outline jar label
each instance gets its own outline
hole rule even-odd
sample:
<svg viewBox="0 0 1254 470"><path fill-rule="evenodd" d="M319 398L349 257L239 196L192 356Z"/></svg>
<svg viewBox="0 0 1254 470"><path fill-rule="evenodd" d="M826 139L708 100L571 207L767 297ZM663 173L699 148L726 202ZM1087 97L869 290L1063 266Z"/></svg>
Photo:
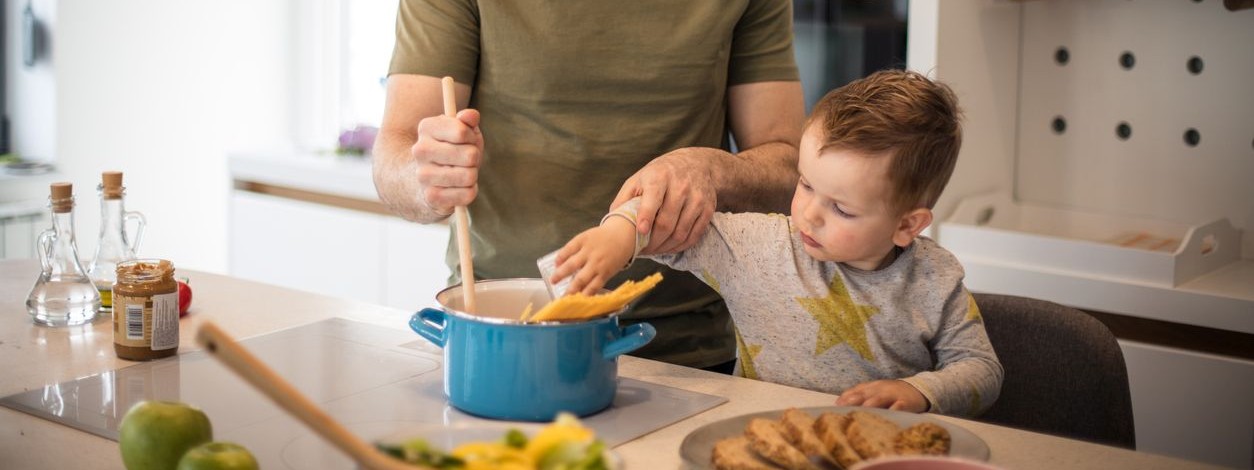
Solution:
<svg viewBox="0 0 1254 470"><path fill-rule="evenodd" d="M151 347L153 351L177 348L179 341L178 293L153 295Z"/></svg>
<svg viewBox="0 0 1254 470"><path fill-rule="evenodd" d="M144 348L156 351L177 348L179 339L178 316L178 293L174 293L153 295L149 297L135 297L114 295L114 343L124 346Z"/></svg>

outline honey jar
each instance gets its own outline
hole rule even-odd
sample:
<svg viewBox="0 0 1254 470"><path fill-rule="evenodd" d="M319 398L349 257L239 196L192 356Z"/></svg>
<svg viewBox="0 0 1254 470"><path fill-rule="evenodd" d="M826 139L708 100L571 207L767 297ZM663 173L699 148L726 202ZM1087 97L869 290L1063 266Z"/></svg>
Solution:
<svg viewBox="0 0 1254 470"><path fill-rule="evenodd" d="M157 259L140 259L118 263L116 270L116 281L112 287L113 305L113 327L115 352L120 359L143 361L171 356L177 352L179 340L179 324L177 283L173 278L174 268L170 261Z"/></svg>

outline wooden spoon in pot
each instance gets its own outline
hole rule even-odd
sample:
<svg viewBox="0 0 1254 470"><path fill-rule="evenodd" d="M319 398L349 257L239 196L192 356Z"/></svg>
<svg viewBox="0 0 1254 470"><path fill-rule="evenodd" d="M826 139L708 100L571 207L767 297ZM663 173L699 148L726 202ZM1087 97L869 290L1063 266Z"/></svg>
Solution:
<svg viewBox="0 0 1254 470"><path fill-rule="evenodd" d="M463 299L463 311L467 313L476 313L475 282L473 271L473 255L470 243L468 209L464 206L456 206L454 215L455 219L457 244L459 253ZM455 117L457 112L454 78L447 76L442 79L442 89L444 112L447 117Z"/></svg>
<svg viewBox="0 0 1254 470"><path fill-rule="evenodd" d="M323 438L345 453L363 468L382 470L434 470L427 466L413 465L387 455L372 445L353 434L308 398L243 347L228 334L211 321L204 321L198 328L195 339L207 352L268 397L281 408L308 426Z"/></svg>

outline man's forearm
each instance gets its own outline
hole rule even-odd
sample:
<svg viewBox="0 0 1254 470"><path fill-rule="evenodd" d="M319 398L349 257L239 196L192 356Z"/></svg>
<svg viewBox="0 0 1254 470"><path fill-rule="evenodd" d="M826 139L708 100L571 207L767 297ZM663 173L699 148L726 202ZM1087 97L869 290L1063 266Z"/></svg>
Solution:
<svg viewBox="0 0 1254 470"><path fill-rule="evenodd" d="M416 136L384 131L379 134L379 139L373 150L373 178L378 196L391 212L408 220L420 223L433 223L447 218L449 214L441 214L430 207L422 196L422 189L417 179L417 163L408 155Z"/></svg>
<svg viewBox="0 0 1254 470"><path fill-rule="evenodd" d="M763 212L788 213L798 177L797 168L798 149L793 144L784 142L767 142L736 154L723 153L711 170L713 181L717 190L718 210L728 212Z"/></svg>

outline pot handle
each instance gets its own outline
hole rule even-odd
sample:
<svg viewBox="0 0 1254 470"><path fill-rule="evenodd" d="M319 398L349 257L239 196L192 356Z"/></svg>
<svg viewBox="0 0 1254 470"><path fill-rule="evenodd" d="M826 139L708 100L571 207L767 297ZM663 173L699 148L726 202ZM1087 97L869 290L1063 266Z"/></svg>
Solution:
<svg viewBox="0 0 1254 470"><path fill-rule="evenodd" d="M444 333L446 316L445 312L439 309L431 308L424 308L413 315L409 323L410 327L421 336L439 347L443 348L445 344Z"/></svg>
<svg viewBox="0 0 1254 470"><path fill-rule="evenodd" d="M622 337L607 344L604 349L603 356L606 360L612 360L621 355L629 353L649 343L656 335L656 330L651 324L644 322L627 326L622 329Z"/></svg>

